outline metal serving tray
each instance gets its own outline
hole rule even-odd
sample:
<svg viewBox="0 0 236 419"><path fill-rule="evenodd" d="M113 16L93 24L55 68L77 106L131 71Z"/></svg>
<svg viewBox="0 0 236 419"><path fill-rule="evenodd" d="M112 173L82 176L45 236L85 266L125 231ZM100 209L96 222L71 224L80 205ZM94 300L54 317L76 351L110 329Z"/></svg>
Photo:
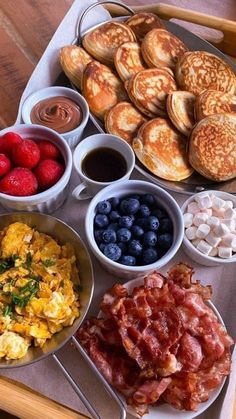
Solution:
<svg viewBox="0 0 236 419"><path fill-rule="evenodd" d="M141 163L136 158L136 162L135 166L138 171L150 181L168 190L189 195L206 190L210 190L214 189L231 193L236 194L236 179L223 182L214 182L207 179L195 172L188 178L179 182L164 180L154 175ZM236 66L232 60L208 42L184 28L175 23L168 21L164 21L165 28L181 39L187 46L191 50L201 50L209 52L218 56L226 61L232 68L235 73L236 71ZM104 23L104 22L94 26L83 32L83 21L87 14L95 7L99 4L114 3L122 6L132 14L136 13L131 8L118 2L102 1L92 5L84 11L79 20L78 24L77 37L73 43L80 45L82 42L83 36ZM98 132L105 133L105 128L102 122L94 115L90 111L90 118L98 131ZM127 16L121 16L112 20L123 21L127 20ZM73 89L78 90L74 85L72 85Z"/></svg>

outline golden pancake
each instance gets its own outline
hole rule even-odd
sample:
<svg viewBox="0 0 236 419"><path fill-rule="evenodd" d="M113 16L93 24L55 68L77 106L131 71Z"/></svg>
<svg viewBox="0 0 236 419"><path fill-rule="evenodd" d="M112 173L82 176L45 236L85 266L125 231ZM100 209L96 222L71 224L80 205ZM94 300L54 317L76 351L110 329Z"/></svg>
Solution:
<svg viewBox="0 0 236 419"><path fill-rule="evenodd" d="M122 82L111 70L110 68L96 61L91 61L86 67L83 74L82 85L82 91L83 95L87 101L90 109L98 118L103 119L106 112L110 109L117 103L127 99L127 95Z"/></svg>
<svg viewBox="0 0 236 419"><path fill-rule="evenodd" d="M179 181L188 177L193 173L193 171L188 162L186 148L186 139L179 134L172 125L170 121L162 118L157 118L143 124L139 130L137 136L133 141L132 146L137 157L145 167L146 167L155 175L167 180Z"/></svg>
<svg viewBox="0 0 236 419"><path fill-rule="evenodd" d="M168 31L164 29L154 29L148 32L143 41L141 47L143 57L145 61L149 67L169 67L174 69L178 58L182 56L188 49L184 43L178 38Z"/></svg>
<svg viewBox="0 0 236 419"><path fill-rule="evenodd" d="M70 46L65 46L60 49L59 58L61 66L64 72L69 79L77 88L81 89L82 78L83 72L87 64L94 59L82 48L78 46L74 45L68 45Z"/></svg>
<svg viewBox="0 0 236 419"><path fill-rule="evenodd" d="M155 28L164 28L164 25L157 15L156 15L152 13L147 13L143 12L145 13L138 13L129 18L125 23L132 29L136 36L137 40L141 42L144 38L146 34L150 31Z"/></svg>
<svg viewBox="0 0 236 419"><path fill-rule="evenodd" d="M118 47L114 56L114 61L116 69L121 79L124 81L128 80L132 75L134 75L140 71L145 69L145 64L142 57L141 53L141 49L139 45L135 42L127 42Z"/></svg>
<svg viewBox="0 0 236 419"><path fill-rule="evenodd" d="M212 90L206 90L200 94L196 99L195 106L195 112L196 120L198 121L210 115L220 113L236 113L236 96L229 93L223 93L218 91Z"/></svg>
<svg viewBox="0 0 236 419"><path fill-rule="evenodd" d="M163 116L166 115L166 99L168 94L173 91L177 90L177 88L174 79L166 68L154 68L141 71L131 78L127 86L127 90L130 98L137 108L146 115L150 117L157 115Z"/></svg>
<svg viewBox="0 0 236 419"><path fill-rule="evenodd" d="M147 120L131 103L127 102L120 102L111 109L105 116L105 127L107 132L111 134L119 136L130 144L131 144L133 139L136 135L140 126Z"/></svg>
<svg viewBox="0 0 236 419"><path fill-rule="evenodd" d="M114 61L113 57L116 50L120 45L126 42L131 42L136 41L135 35L130 27L120 22L113 21L109 21L99 26L84 36L82 43L87 52L97 59L100 62L109 66L114 66Z"/></svg>
<svg viewBox="0 0 236 419"><path fill-rule="evenodd" d="M224 181L236 177L236 115L230 114L215 114L207 117L200 121L195 127L192 132L189 143L189 160L194 169L205 177L215 181Z"/></svg>
<svg viewBox="0 0 236 419"><path fill-rule="evenodd" d="M206 89L211 89L234 94L236 89L236 78L234 72L228 64L218 57L210 53L203 51L186 52L177 62L175 73L177 82L181 89L189 91L197 95Z"/></svg>
<svg viewBox="0 0 236 419"><path fill-rule="evenodd" d="M184 91L175 91L168 95L166 104L167 108L168 115L172 122L179 131L184 134L188 136L193 128L195 122L194 115L194 106L196 98L194 94L190 92Z"/></svg>

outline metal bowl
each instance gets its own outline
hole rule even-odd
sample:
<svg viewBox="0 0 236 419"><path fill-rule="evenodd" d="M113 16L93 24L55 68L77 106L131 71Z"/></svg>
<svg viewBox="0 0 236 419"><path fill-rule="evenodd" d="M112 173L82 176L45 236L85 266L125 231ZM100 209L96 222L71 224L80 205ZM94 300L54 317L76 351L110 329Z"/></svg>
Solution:
<svg viewBox="0 0 236 419"><path fill-rule="evenodd" d="M0 359L0 368L8 368L24 366L40 360L60 349L72 336L76 332L83 320L89 308L93 293L94 287L93 271L91 259L85 246L79 235L65 223L58 219L48 215L37 213L13 213L0 215L0 231L13 222L22 222L35 227L38 231L49 235L56 239L61 245L67 242L71 243L74 248L78 263L78 268L82 286L82 290L80 296L80 317L76 319L72 326L66 327L61 331L53 335L51 339L46 341L46 342L42 348L36 347L30 347L25 357L17 360L10 360Z"/></svg>

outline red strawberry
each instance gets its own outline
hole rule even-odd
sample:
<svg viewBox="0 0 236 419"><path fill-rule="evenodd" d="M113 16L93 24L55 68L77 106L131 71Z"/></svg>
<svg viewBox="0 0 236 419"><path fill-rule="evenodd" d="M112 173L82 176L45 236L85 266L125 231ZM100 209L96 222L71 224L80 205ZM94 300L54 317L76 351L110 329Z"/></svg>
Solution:
<svg viewBox="0 0 236 419"><path fill-rule="evenodd" d="M40 152L39 148L35 142L31 140L27 139L16 145L12 151L12 158L14 163L18 166L31 169L37 165L40 159Z"/></svg>
<svg viewBox="0 0 236 419"><path fill-rule="evenodd" d="M61 154L58 148L51 142L46 140L42 140L42 141L37 142L37 144L40 150L40 162L41 160L50 159L57 160L60 156Z"/></svg>
<svg viewBox="0 0 236 419"><path fill-rule="evenodd" d="M13 132L9 132L0 137L0 153L3 153L11 157L12 151L16 145L22 142L23 141L21 136Z"/></svg>
<svg viewBox="0 0 236 419"><path fill-rule="evenodd" d="M8 157L4 154L0 154L0 177L4 176L4 175L10 171L11 167L11 163Z"/></svg>
<svg viewBox="0 0 236 419"><path fill-rule="evenodd" d="M51 159L47 159L42 161L41 161L35 169L34 172L37 179L38 183L40 189L43 190L47 189L54 185L61 177L64 171L64 168L62 164Z"/></svg>
<svg viewBox="0 0 236 419"><path fill-rule="evenodd" d="M0 180L0 192L10 195L17 196L27 196L34 195L37 191L38 184L35 176L29 169L25 168L17 167L12 170L7 174Z"/></svg>

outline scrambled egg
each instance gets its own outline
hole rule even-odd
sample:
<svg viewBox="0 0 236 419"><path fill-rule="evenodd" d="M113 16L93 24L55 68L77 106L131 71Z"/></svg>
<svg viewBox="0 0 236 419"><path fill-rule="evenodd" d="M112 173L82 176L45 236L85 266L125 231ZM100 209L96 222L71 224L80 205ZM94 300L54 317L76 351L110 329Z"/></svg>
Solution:
<svg viewBox="0 0 236 419"><path fill-rule="evenodd" d="M79 293L80 281L73 247L67 243L62 247L51 237L38 231L23 223L17 222L10 225L0 232L0 357L6 357L6 359L17 359L23 357L31 345L42 347L47 340L66 326L72 325L74 321L79 315Z"/></svg>

